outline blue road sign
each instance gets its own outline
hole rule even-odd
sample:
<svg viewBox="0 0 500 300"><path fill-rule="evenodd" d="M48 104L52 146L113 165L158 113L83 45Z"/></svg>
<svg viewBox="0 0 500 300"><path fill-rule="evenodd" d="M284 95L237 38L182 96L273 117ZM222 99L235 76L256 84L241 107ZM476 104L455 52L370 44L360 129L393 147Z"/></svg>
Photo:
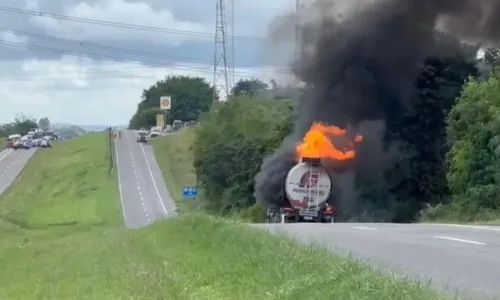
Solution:
<svg viewBox="0 0 500 300"><path fill-rule="evenodd" d="M183 197L189 198L196 197L198 193L197 187L183 187Z"/></svg>

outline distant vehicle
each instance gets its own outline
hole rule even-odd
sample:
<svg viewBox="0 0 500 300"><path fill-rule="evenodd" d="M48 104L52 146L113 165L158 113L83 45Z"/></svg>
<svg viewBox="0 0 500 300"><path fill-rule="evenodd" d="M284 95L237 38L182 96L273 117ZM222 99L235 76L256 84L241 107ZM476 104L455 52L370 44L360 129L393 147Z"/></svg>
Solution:
<svg viewBox="0 0 500 300"><path fill-rule="evenodd" d="M43 148L51 148L52 146L50 140L51 139L42 139L40 143L40 147Z"/></svg>
<svg viewBox="0 0 500 300"><path fill-rule="evenodd" d="M158 137L161 136L161 132L155 131L151 131L150 136L152 138Z"/></svg>
<svg viewBox="0 0 500 300"><path fill-rule="evenodd" d="M180 120L174 120L172 126L173 131L177 131L183 128L184 124L184 122Z"/></svg>
<svg viewBox="0 0 500 300"><path fill-rule="evenodd" d="M143 143L147 143L148 141L148 135L147 131L139 131L137 134L137 142Z"/></svg>
<svg viewBox="0 0 500 300"><path fill-rule="evenodd" d="M156 127L152 127L150 131L150 136L151 138L158 137L162 135L162 127L158 126L154 126Z"/></svg>
<svg viewBox="0 0 500 300"><path fill-rule="evenodd" d="M41 147L41 145L43 141L44 140L40 138L36 138L34 139L33 140L33 146L36 147Z"/></svg>
<svg viewBox="0 0 500 300"><path fill-rule="evenodd" d="M14 143L21 138L21 135L19 134L12 134L14 135L9 135L7 139L7 148L13 148Z"/></svg>
<svg viewBox="0 0 500 300"><path fill-rule="evenodd" d="M26 149L26 150L31 148L29 141L25 140L17 140L13 145L12 149L13 148L15 150L22 149Z"/></svg>

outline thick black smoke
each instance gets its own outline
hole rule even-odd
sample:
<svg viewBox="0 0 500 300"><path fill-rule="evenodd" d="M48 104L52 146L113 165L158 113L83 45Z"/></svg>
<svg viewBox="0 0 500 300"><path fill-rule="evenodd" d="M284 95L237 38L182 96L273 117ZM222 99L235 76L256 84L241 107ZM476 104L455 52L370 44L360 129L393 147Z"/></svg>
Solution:
<svg viewBox="0 0 500 300"><path fill-rule="evenodd" d="M263 162L260 173L256 176L255 195L257 202L265 206L282 203L283 184L286 174L295 163L295 146L302 138L313 122L319 121L334 125L352 128L365 136L357 161L351 172L336 175L336 182L345 203L355 197L353 181L355 176L368 176L377 174L391 163L391 159L398 153L398 144L393 142L391 148L384 147L382 141L386 127L397 126L397 122L405 111L412 108L414 83L419 73L419 66L427 56L449 56L451 49L436 41L436 28L462 40L480 45L495 43L500 40L500 0L393 0L365 1L363 7L352 10L341 18L334 14L336 2L324 0L317 3L308 13L316 12L301 29L304 34L302 41L303 51L293 64L294 75L311 87L299 105L293 133L284 140L280 148ZM289 21L304 16L287 16L280 20ZM284 28L290 28L288 23Z"/></svg>

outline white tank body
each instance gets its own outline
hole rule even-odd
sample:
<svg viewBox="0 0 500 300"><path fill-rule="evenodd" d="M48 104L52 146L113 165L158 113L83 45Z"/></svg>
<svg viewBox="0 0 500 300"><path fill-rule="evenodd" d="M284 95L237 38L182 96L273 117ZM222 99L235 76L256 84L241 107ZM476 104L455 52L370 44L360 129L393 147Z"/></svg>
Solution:
<svg viewBox="0 0 500 300"><path fill-rule="evenodd" d="M320 165L313 165L307 162L300 162L289 171L285 180L285 189L286 195L292 207L299 209L312 209L317 207L324 203L329 199L332 189L332 180L325 168Z"/></svg>

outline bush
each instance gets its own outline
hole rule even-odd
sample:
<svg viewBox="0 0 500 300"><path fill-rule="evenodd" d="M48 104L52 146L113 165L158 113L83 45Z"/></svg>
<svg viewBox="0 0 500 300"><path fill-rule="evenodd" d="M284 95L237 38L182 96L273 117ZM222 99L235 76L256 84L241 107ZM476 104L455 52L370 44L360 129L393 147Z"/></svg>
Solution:
<svg viewBox="0 0 500 300"><path fill-rule="evenodd" d="M292 103L288 100L271 100L242 96L225 102L217 103L211 110L201 118L200 125L196 130L196 137L193 145L194 157L194 163L198 184L203 189L209 210L224 214L237 212L255 205L253 195L254 177L257 173L264 157L278 147L291 128Z"/></svg>
<svg viewBox="0 0 500 300"><path fill-rule="evenodd" d="M450 149L447 155L448 170L447 175L448 183L452 196L452 203L433 208L431 215L441 216L446 215L452 215L454 219L458 219L462 221L474 221L495 218L495 213L500 207L500 71L495 70L488 80L482 82L471 78L464 88L461 97L447 118L447 136Z"/></svg>

